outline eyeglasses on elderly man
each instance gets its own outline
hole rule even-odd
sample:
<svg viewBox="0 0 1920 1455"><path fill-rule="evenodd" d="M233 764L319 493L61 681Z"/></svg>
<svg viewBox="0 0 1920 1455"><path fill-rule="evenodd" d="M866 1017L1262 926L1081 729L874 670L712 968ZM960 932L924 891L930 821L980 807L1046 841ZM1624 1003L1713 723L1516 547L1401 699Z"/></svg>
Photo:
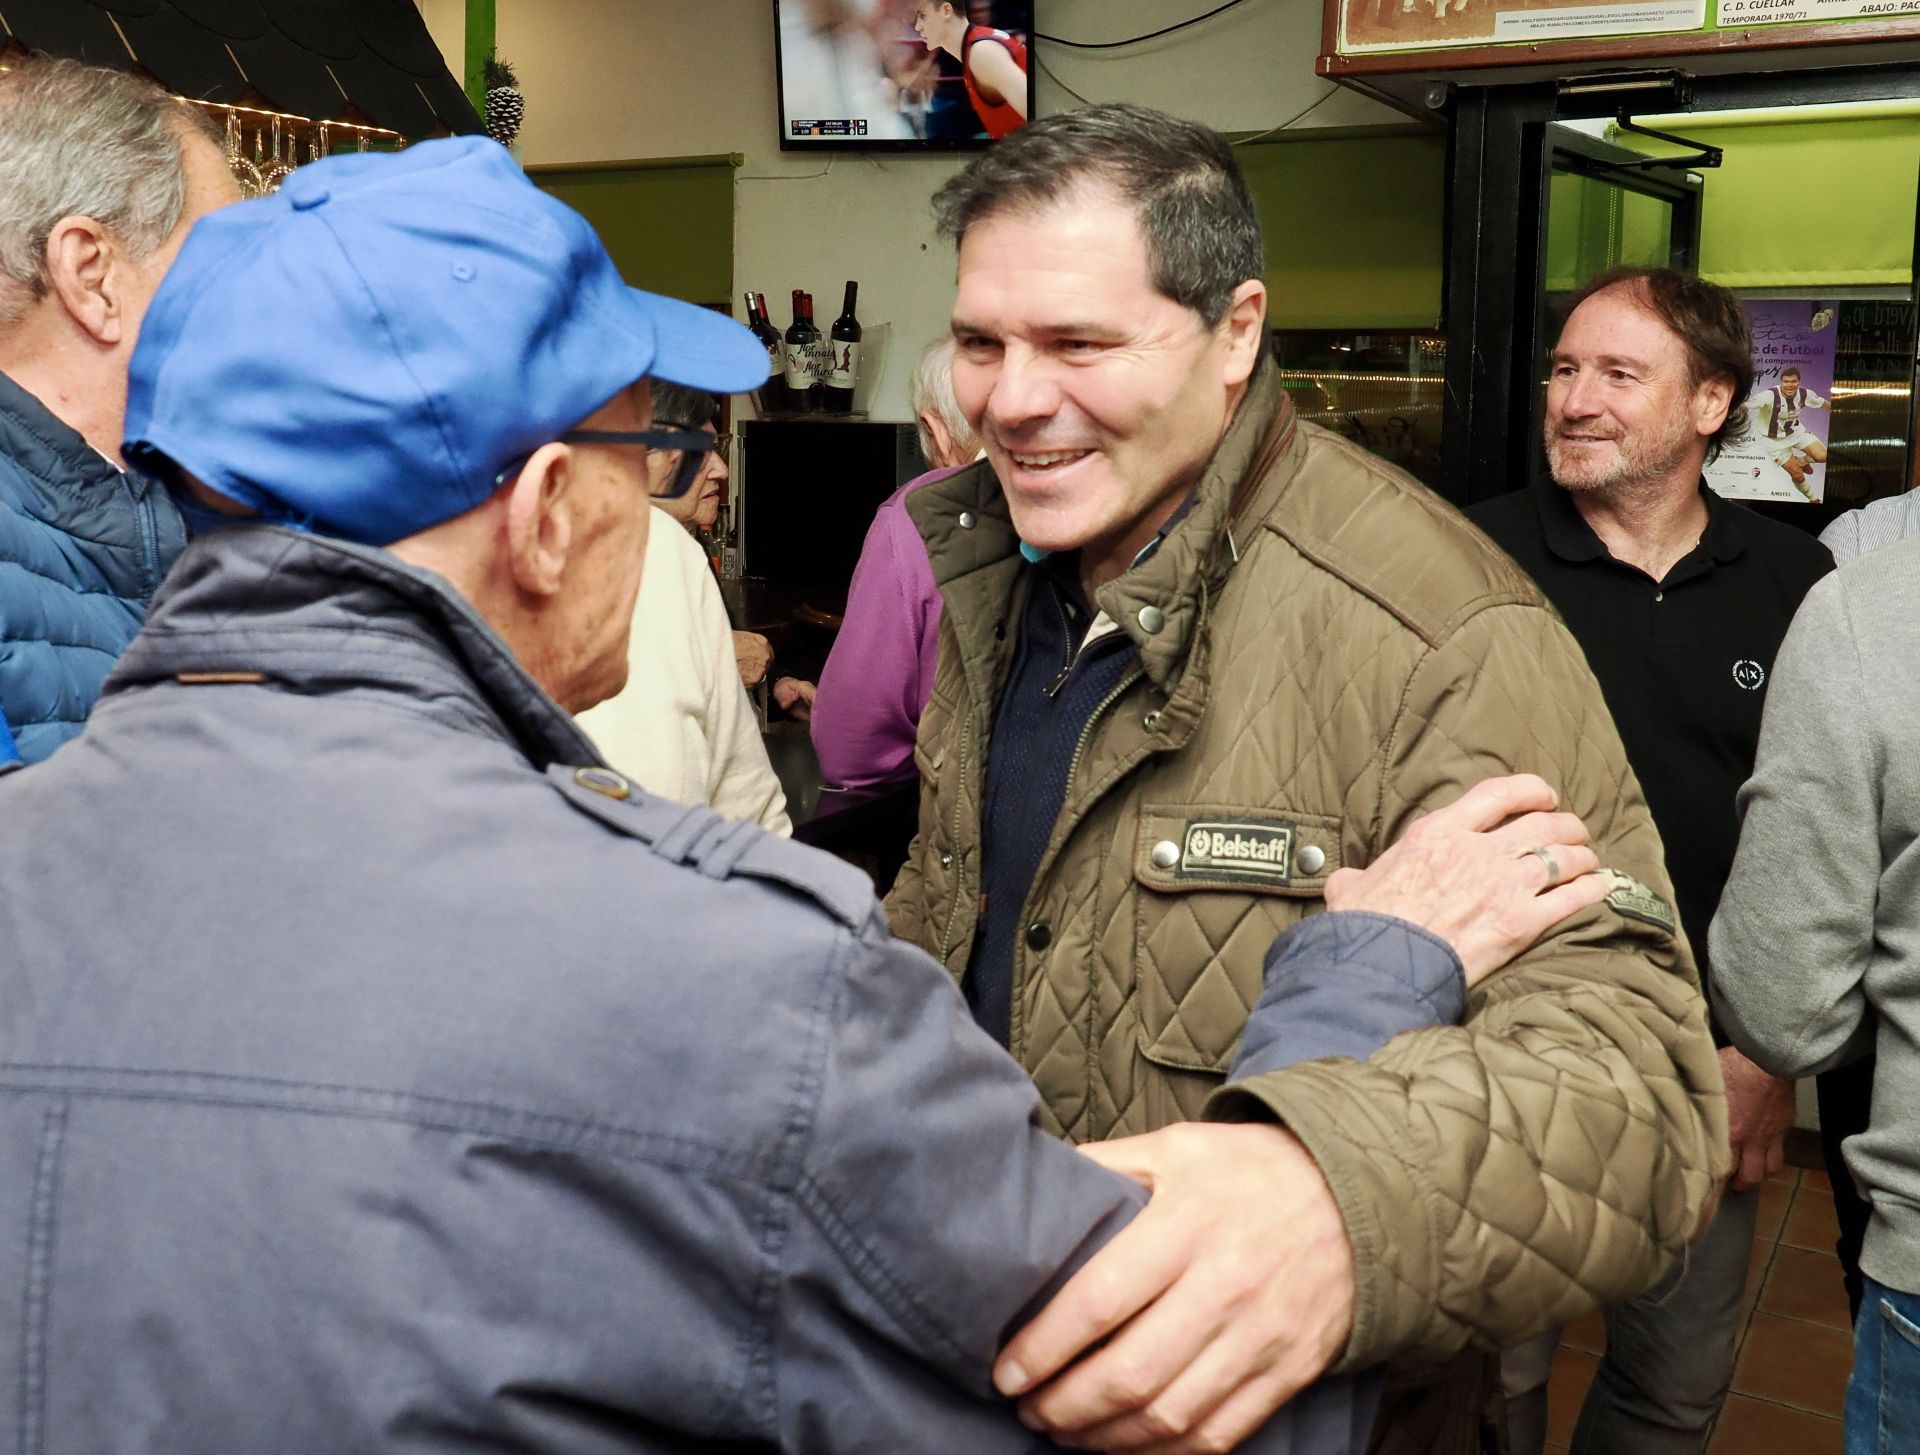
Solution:
<svg viewBox="0 0 1920 1455"><path fill-rule="evenodd" d="M718 437L703 430L681 427L668 427L635 431L585 429L573 430L558 436L558 442L594 444L639 444L651 450L677 450L683 452L682 460L665 487L655 493L655 498L670 499L684 495L697 478L702 457L719 444ZM495 477L495 488L503 486L516 476L531 456L522 456L512 462Z"/></svg>
<svg viewBox="0 0 1920 1455"><path fill-rule="evenodd" d="M654 499L676 499L685 496L700 477L707 455L717 453L724 457L730 450L734 435L715 433L713 425L667 420L655 422L658 427L694 441L692 445L677 445L662 448L677 448L683 452L672 473L662 486L654 490Z"/></svg>

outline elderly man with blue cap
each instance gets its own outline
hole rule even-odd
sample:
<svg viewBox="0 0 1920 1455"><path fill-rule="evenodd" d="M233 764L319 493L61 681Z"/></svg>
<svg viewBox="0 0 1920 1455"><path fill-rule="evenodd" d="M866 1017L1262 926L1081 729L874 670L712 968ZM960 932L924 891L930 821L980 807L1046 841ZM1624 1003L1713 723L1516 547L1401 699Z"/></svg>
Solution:
<svg viewBox="0 0 1920 1455"><path fill-rule="evenodd" d="M761 381L765 352L732 321L625 287L587 224L533 187L492 142L461 140L322 162L196 227L149 312L132 368L127 455L178 491L204 529L174 569L83 735L48 762L0 777L0 1183L13 1190L0 1243L0 1324L18 1377L0 1383L0 1409L35 1451L123 1451L1031 1451L1043 1443L993 1391L989 1367L1011 1331L1147 1205L1147 1193L1041 1131L1031 1083L972 1023L953 983L925 956L890 939L863 875L814 851L639 791L601 761L570 715L619 689L650 515L644 451L688 444L650 426L650 380L735 392ZM1538 872L1490 827L1546 789L1507 779L1432 817L1439 828L1328 893L1353 912L1322 915L1283 946L1242 1062L1365 1051L1395 1029L1456 1016L1466 987L1605 884L1590 878L1538 895ZM1324 1451L1318 1432L1365 1430L1372 1392L1354 1381L1313 1389L1244 1448ZM1577 822L1538 812L1519 821L1577 876L1594 863ZM1235 1149L1278 1133L1250 1125L1179 1129ZM1335 1014L1298 977L1303 965L1343 991Z"/></svg>

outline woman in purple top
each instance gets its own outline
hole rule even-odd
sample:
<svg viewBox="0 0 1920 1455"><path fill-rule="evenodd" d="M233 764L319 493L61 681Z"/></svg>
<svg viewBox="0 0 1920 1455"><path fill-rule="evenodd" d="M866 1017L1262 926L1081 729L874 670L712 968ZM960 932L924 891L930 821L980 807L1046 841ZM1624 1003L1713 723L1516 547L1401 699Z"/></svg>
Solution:
<svg viewBox="0 0 1920 1455"><path fill-rule="evenodd" d="M954 343L946 336L925 348L910 381L910 401L917 419L923 456L937 468L904 484L879 507L851 579L844 620L816 686L787 677L774 684L776 702L800 716L810 715L810 733L825 783L837 788L860 789L911 781L916 776L912 755L917 724L932 686L941 603L924 544L906 511L905 498L920 486L955 472L976 457L977 441L954 400L950 377Z"/></svg>

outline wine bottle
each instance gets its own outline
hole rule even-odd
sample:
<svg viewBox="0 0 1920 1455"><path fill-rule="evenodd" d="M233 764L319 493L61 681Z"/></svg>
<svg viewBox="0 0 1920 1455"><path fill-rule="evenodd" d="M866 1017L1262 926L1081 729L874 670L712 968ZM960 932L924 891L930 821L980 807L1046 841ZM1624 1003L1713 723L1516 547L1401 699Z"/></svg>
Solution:
<svg viewBox="0 0 1920 1455"><path fill-rule="evenodd" d="M769 377L755 394L756 409L763 415L778 412L788 407L784 374L785 363L783 343L779 332L772 327L763 295L752 290L745 294L748 326L769 354Z"/></svg>
<svg viewBox="0 0 1920 1455"><path fill-rule="evenodd" d="M815 345L819 332L812 322L810 302L803 290L795 289L793 293L793 320L785 336L784 374L791 408L804 412L817 408L815 365Z"/></svg>
<svg viewBox="0 0 1920 1455"><path fill-rule="evenodd" d="M824 390L825 407L831 412L848 413L852 411L859 369L862 329L856 315L857 281L848 281L845 286L843 310L831 327L831 362Z"/></svg>
<svg viewBox="0 0 1920 1455"><path fill-rule="evenodd" d="M832 362L831 342L817 327L813 295L808 292L803 294L803 302L808 326L813 357L813 381L811 409L817 412L826 409L825 388Z"/></svg>

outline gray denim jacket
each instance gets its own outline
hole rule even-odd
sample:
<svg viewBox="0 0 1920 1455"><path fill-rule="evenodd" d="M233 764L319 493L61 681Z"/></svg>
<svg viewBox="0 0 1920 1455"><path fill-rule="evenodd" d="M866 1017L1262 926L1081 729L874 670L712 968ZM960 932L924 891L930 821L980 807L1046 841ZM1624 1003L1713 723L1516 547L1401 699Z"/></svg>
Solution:
<svg viewBox="0 0 1920 1455"><path fill-rule="evenodd" d="M1145 1198L1038 1128L1031 1084L972 1024L949 977L890 937L862 875L830 858L712 814L621 791L578 731L446 583L387 554L266 527L233 527L188 549L82 736L45 763L0 779L0 1186L0 1346L18 1377L0 1381L0 1416L32 1452L466 1451L1029 1451L1040 1447L989 1386L990 1363L1004 1340ZM1341 953L1422 963L1435 984L1459 971L1389 923L1390 954L1330 916L1326 951L1306 958L1341 984ZM1337 1450L1312 1436L1316 1390L1242 1448L1264 1452ZM1398 1011L1417 1025L1444 1011L1412 994Z"/></svg>

